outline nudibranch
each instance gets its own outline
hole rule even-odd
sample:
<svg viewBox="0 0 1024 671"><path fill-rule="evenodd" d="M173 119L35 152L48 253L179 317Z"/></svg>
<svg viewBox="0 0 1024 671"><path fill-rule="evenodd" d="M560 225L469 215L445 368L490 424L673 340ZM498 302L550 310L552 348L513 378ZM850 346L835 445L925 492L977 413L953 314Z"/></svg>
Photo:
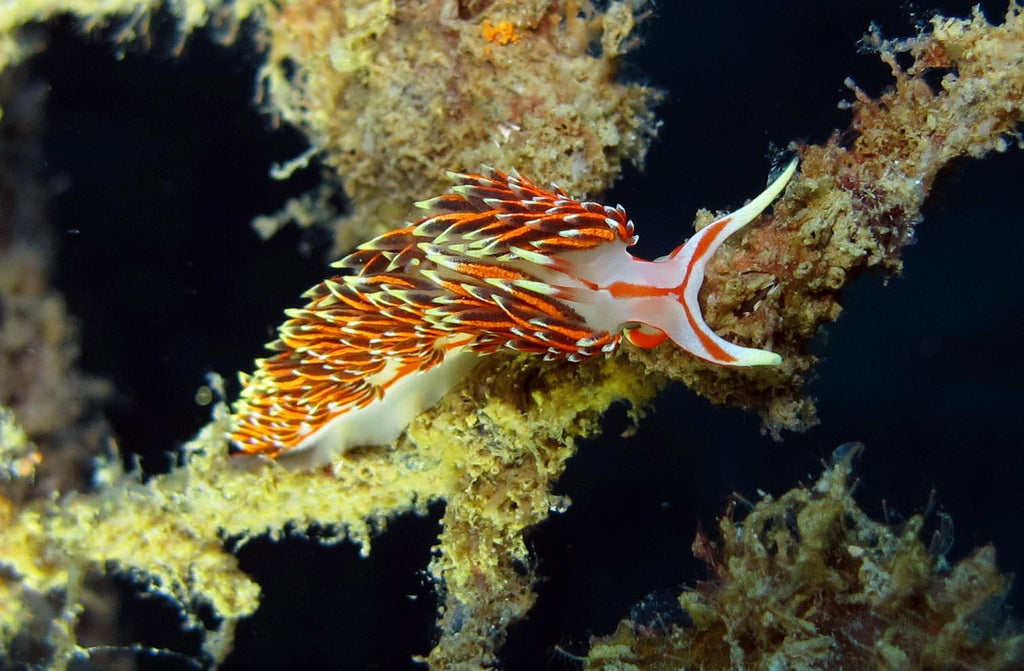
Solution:
<svg viewBox="0 0 1024 671"><path fill-rule="evenodd" d="M750 222L776 198L796 171L795 160L758 196L738 210L707 225L670 254L653 262L636 258L627 251L638 239L624 209L574 199L556 187L546 191L521 175L486 169L480 174L448 174L457 183L448 194L415 204L431 212L427 217L364 243L333 266L344 271L307 291L305 308L289 310L276 340L267 346L274 354L257 361L254 375L241 375L243 390L233 409L230 437L233 453L271 457L312 448L328 457L356 446L388 444L398 437L415 415L432 406L485 355L504 349L574 362L616 350L624 337L634 345L647 349L669 340L698 358L726 366L776 365L782 361L774 352L737 346L716 335L703 320L698 300L706 264L724 240Z"/></svg>

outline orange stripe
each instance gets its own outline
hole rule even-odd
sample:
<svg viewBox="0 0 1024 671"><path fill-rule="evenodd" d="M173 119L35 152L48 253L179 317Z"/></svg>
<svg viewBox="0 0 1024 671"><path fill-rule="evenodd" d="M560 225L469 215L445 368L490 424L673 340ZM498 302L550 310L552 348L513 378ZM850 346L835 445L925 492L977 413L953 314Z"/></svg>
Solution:
<svg viewBox="0 0 1024 671"><path fill-rule="evenodd" d="M559 318L564 316L564 306L557 303L529 293L525 291L513 290L512 294L514 299L519 302L523 303L543 312L549 316Z"/></svg>
<svg viewBox="0 0 1024 671"><path fill-rule="evenodd" d="M704 234L694 251L688 264L683 280L678 288L679 293L685 296L685 289L691 278L695 264L707 253L708 249L712 245L722 229L731 222L731 216L709 225L710 232ZM715 362L733 363L736 359L727 353L705 332L699 326L684 298L681 296L680 302L683 307L688 322L691 328Z"/></svg>
<svg viewBox="0 0 1024 671"><path fill-rule="evenodd" d="M478 263L461 263L457 265L456 271L466 275L482 278L497 278L509 281L526 278L525 274L510 268L497 265Z"/></svg>
<svg viewBox="0 0 1024 671"><path fill-rule="evenodd" d="M685 313L689 324L692 330L698 337L702 344L713 358L713 361L719 362L730 363L734 362L736 359L727 353L706 333L702 331L691 313L685 301L681 301Z"/></svg>
<svg viewBox="0 0 1024 671"><path fill-rule="evenodd" d="M687 269L679 288L681 291L689 281L692 274L693 268L697 261L705 255L708 249L714 242L722 228L724 228L731 220L731 216L713 224L708 227L711 231L703 236L694 251L688 264Z"/></svg>
<svg viewBox="0 0 1024 671"><path fill-rule="evenodd" d="M668 289L640 284L636 284L619 281L605 287L615 298L631 298L666 296L669 292Z"/></svg>

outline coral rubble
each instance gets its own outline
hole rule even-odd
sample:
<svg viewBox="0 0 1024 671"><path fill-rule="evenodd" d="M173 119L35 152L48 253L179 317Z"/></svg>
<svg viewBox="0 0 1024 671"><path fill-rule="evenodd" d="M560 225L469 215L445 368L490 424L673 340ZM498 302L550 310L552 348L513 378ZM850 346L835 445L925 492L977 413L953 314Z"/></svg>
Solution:
<svg viewBox="0 0 1024 671"><path fill-rule="evenodd" d="M871 520L853 499L852 461L861 448L856 443L838 448L831 464L813 486L794 488L776 499L767 495L737 522L735 502L720 520L721 549L700 534L693 547L711 568L712 578L678 596L678 604L661 607L661 613L635 608L634 619L622 621L613 634L594 640L584 668L590 671L638 671L689 668L724 669L983 669L995 671L1017 668L1024 656L1024 637L1008 619L1002 605L1010 580L997 570L994 547L982 547L950 568L941 554L951 525L940 526L928 545L921 538L926 519L917 514L898 527Z"/></svg>

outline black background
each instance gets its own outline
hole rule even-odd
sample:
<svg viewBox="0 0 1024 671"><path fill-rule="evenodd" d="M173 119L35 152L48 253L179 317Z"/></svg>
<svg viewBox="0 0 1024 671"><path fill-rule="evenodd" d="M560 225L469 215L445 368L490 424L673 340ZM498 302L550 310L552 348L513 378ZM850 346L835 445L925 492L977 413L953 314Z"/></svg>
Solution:
<svg viewBox="0 0 1024 671"><path fill-rule="evenodd" d="M819 475L821 462L841 442L863 440L858 497L866 509L881 517L882 501L901 518L923 509L931 489L957 526L953 560L984 543L996 543L1002 568L1015 573L1023 567L1020 435L1024 435L1024 282L1020 277L1024 224L1020 209L1024 154L1015 149L980 162L962 161L944 170L927 204L917 243L906 250L904 277L864 276L845 295L845 312L813 345L824 359L809 392L818 398L821 426L778 443L760 434L758 417L712 406L679 385L668 388L633 438L617 438L627 423L622 407L607 413L605 438L584 445L556 487L575 502L568 512L547 521L528 538L540 573L539 600L529 619L513 628L503 655L507 669L576 668L556 647L582 654L591 635L606 635L649 592L691 584L707 574L688 550L699 520L709 529L734 490L754 499L758 488L777 494ZM188 40L180 57L170 55L172 27L158 19L154 49L115 49L98 36L82 37L63 19L50 25L50 49L34 60L35 74L51 83L45 144L47 174L68 184L51 209L60 240L56 280L81 324L83 369L114 379L120 394L107 407L124 451L139 455L150 473L167 469L175 449L207 421L209 410L195 404L194 393L211 370L233 381L237 370L247 370L299 294L328 273L326 234L289 228L263 243L247 223L317 183L312 168L281 184L266 177L270 165L298 155L307 145L294 130L277 127L252 104L259 56L245 39L225 49L202 32ZM605 200L625 204L642 237L638 254L653 259L687 238L696 208L734 208L764 187L770 150L795 139L818 143L849 122L836 103L852 98L842 81L849 75L872 94L889 82L888 68L855 44L873 20L890 36L908 36L937 9L960 17L969 13L970 1L924 2L788 0L781 2L661 3L640 31L645 43L626 62L624 76L653 84L668 93L659 113L664 125L642 172L631 168ZM265 589L260 612L240 624L235 652L225 668L400 669L432 645L433 591L423 576L443 504L434 504L430 518L403 517L375 541L372 559L361 559L351 543L326 548L305 537L253 542L239 550L242 565ZM174 609L157 599L129 598L122 641L195 652L197 636L181 632ZM140 668L188 669L183 659L141 656ZM1006 2L983 2L991 18L1001 18ZM1019 613L1023 598L1016 588L1009 597ZM103 667L108 657L97 655L88 666Z"/></svg>

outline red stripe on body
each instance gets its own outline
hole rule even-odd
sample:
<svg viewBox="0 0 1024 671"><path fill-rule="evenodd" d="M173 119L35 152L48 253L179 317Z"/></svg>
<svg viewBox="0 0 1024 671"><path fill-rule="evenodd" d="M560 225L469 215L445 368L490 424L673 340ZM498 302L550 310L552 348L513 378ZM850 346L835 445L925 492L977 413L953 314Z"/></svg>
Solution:
<svg viewBox="0 0 1024 671"><path fill-rule="evenodd" d="M706 333L698 324L684 298L686 288L691 279L694 267L701 258L708 253L708 249L712 246L723 228L731 222L731 216L712 224L708 227L711 231L704 234L694 250L681 283L678 288L681 295L681 302L689 325L715 362L731 363L737 360L731 356Z"/></svg>
<svg viewBox="0 0 1024 671"><path fill-rule="evenodd" d="M605 287L611 294L614 298L636 298L665 296L669 294L671 290L664 288L618 281Z"/></svg>

